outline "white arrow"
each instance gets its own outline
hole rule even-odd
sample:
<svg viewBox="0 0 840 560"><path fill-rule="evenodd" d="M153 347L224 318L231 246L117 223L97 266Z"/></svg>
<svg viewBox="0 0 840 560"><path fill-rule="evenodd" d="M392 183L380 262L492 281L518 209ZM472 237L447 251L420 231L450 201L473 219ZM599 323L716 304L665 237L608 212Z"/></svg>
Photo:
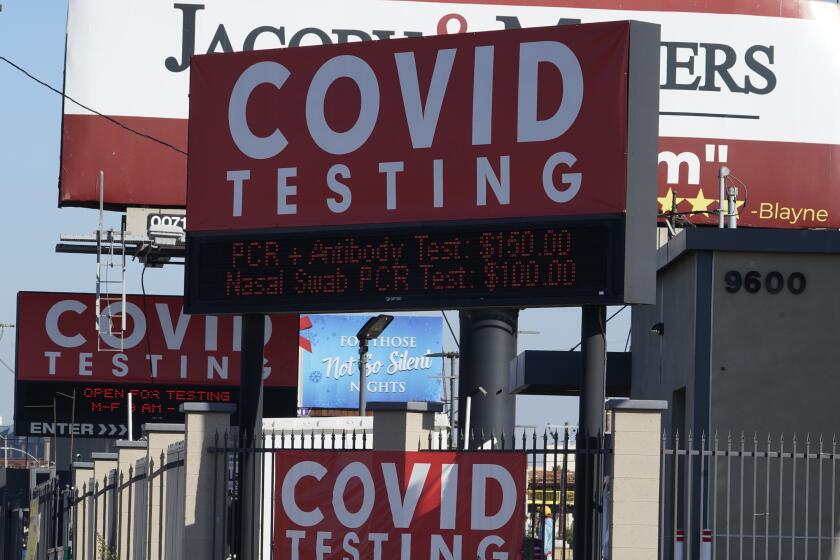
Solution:
<svg viewBox="0 0 840 560"><path fill-rule="evenodd" d="M120 431L118 435L120 435L121 436L126 434L127 432L127 427L124 425L120 425Z"/></svg>
<svg viewBox="0 0 840 560"><path fill-rule="evenodd" d="M117 426L116 426L113 424L109 424L110 428L110 431L108 435L111 436L115 435L117 431Z"/></svg>
<svg viewBox="0 0 840 560"><path fill-rule="evenodd" d="M99 424L100 430L98 434L99 435L104 435L107 431L107 426L103 424Z"/></svg>

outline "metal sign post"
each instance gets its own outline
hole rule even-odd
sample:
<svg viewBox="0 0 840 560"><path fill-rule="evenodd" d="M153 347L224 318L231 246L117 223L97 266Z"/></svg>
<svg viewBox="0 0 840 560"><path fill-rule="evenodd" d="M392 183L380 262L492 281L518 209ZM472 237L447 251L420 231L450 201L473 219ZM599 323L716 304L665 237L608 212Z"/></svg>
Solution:
<svg viewBox="0 0 840 560"><path fill-rule="evenodd" d="M239 449L251 449L256 447L258 434L262 433L263 369L263 353L265 330L265 316L260 314L242 316L242 333L239 420ZM257 558L260 513L259 508L261 491L262 466L259 453L243 452L238 475L238 483L240 503L239 514L240 558L249 559Z"/></svg>
<svg viewBox="0 0 840 560"><path fill-rule="evenodd" d="M598 539L598 523L597 498L603 469L600 455L594 452L599 448L599 438L603 436L604 427L606 371L606 306L598 305L590 305L582 307L582 321L581 328L584 369L584 378L579 403L579 428L576 446L576 480L574 557L584 560L594 559L599 552L595 550Z"/></svg>

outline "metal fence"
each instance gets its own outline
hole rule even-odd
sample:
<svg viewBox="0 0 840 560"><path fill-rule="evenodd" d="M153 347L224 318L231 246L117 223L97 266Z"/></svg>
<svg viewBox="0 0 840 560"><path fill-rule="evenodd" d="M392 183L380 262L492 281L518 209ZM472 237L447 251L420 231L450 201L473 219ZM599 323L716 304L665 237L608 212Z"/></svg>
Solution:
<svg viewBox="0 0 840 560"><path fill-rule="evenodd" d="M598 462L597 472L603 473L611 451L602 438L576 449L576 432L571 429L538 432L531 430L518 432L513 436L490 434L488 439L479 434L471 439L469 449L477 452L518 451L527 454L527 500L524 543L520 555L510 560L571 559L574 529L575 459ZM217 558L240 558L242 545L237 524L240 514L239 469L246 463L259 470L263 489L251 499L258 503L259 516L250 526L258 533L254 542L258 542L257 559L274 559L275 468L278 454L285 450L323 450L327 452L372 449L372 435L364 431L303 432L299 431L269 431L259 435L250 447L239 447L237 434L217 434L215 445L209 449L214 462L214 473L226 473L226 483L218 486L212 503L223 504L215 544ZM451 434L436 432L418 440L417 450L439 452L464 450L455 444ZM600 550L602 545L602 516L598 514L590 550ZM603 485L598 483L595 498L603 500ZM256 461L246 461L246 457L257 457Z"/></svg>
<svg viewBox="0 0 840 560"><path fill-rule="evenodd" d="M681 438L680 434L662 435L659 557L663 560L759 559L766 560L821 560L833 558L840 547L838 536L838 515L840 508L838 481L838 450L836 438L758 435L742 433Z"/></svg>
<svg viewBox="0 0 840 560"><path fill-rule="evenodd" d="M113 469L99 480L90 478L77 489L52 480L36 488L30 495L37 517L38 536L34 559L47 560L72 558L76 560L180 560L191 553L184 550L186 461L184 443L179 441L154 459L141 459L121 473ZM274 558L275 467L284 450L323 450L327 452L372 449L373 439L371 431L270 431L260 434L249 447L241 447L235 434L219 433L203 458L205 474L212 477L215 495L203 501L204 507L212 507L215 521L213 559L241 558L243 540L238 523L243 493L238 482L241 468L252 469L259 483L248 487L257 506L251 527L257 548L253 557L264 559ZM595 464L595 472L604 473L611 454L609 443L600 438L588 443L578 442L573 429L540 432L519 430L513 437L504 434L474 437L467 448L471 453L522 452L528 464L522 475L526 483L525 533L521 552L509 560L571 559L574 538L575 462L583 469ZM446 432L434 432L418 441L416 450L434 452L463 451ZM602 542L602 514L595 513L593 540L586 545L589 550L600 551ZM603 476L599 476L594 499L601 504Z"/></svg>
<svg viewBox="0 0 840 560"><path fill-rule="evenodd" d="M31 493L32 504L37 503L37 522L38 537L34 540L37 547L33 557L39 560L63 560L68 557L77 560L109 560L114 557L123 560L180 560L182 556L184 521L184 443L180 442L171 446L155 460L140 460L126 472L110 471L100 480L91 478L79 488L61 487L55 478L38 486ZM30 532L35 527L30 522Z"/></svg>

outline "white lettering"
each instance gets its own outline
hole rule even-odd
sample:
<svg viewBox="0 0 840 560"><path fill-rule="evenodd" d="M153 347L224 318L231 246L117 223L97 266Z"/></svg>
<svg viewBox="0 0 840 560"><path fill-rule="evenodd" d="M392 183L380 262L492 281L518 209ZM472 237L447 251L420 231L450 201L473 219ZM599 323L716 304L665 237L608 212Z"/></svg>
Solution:
<svg viewBox="0 0 840 560"><path fill-rule="evenodd" d="M43 354L47 357L49 362L48 367L48 374L52 376L56 375L56 359L61 357L61 352L50 352L48 351Z"/></svg>
<svg viewBox="0 0 840 560"><path fill-rule="evenodd" d="M456 49L440 49L437 54L425 105L422 104L415 57L413 52L395 53L395 57L406 118L413 148L429 148L432 144L441 110L442 103L447 87L455 57Z"/></svg>
<svg viewBox="0 0 840 560"><path fill-rule="evenodd" d="M291 560L300 560L299 547L300 549L300 541L307 536L305 531L291 530L286 530L286 537L292 541L291 546Z"/></svg>
<svg viewBox="0 0 840 560"><path fill-rule="evenodd" d="M223 355L221 365L216 358L212 356L208 356L207 375L207 380L211 380L214 378L214 374L218 374L218 377L222 379L228 379L228 357Z"/></svg>
<svg viewBox="0 0 840 560"><path fill-rule="evenodd" d="M263 61L252 65L241 74L233 88L229 102L228 115L229 128L234 142L242 153L251 158L262 160L271 158L280 153L286 146L288 142L280 130L276 128L268 137L259 137L254 135L247 122L247 106L250 95L256 87L262 84L272 84L279 90L291 73L279 63L268 61Z"/></svg>
<svg viewBox="0 0 840 560"><path fill-rule="evenodd" d="M294 524L304 527L313 527L322 521L324 517L319 508L307 511L301 509L295 499L295 490L298 483L302 478L313 477L320 482L327 473L327 469L319 463L311 461L302 461L289 469L283 481L281 489L281 500L285 513Z"/></svg>
<svg viewBox="0 0 840 560"><path fill-rule="evenodd" d="M358 528L367 521L374 506L374 484L371 474L365 465L360 462L353 462L344 467L336 479L333 494L333 508L337 518L346 528ZM353 513L348 510L344 501L344 494L348 483L352 478L356 478L362 483L363 491L363 498L362 503L358 511Z"/></svg>
<svg viewBox="0 0 840 560"><path fill-rule="evenodd" d="M128 358L126 354L122 353L118 353L113 356L112 360L112 364L114 367L112 370L112 374L116 377L124 377L128 374L129 370L127 364Z"/></svg>
<svg viewBox="0 0 840 560"><path fill-rule="evenodd" d="M218 317L210 315L206 315L205 318L205 341L204 345L205 351L210 352L217 351L218 347Z"/></svg>
<svg viewBox="0 0 840 560"><path fill-rule="evenodd" d="M52 306L47 313L45 321L45 329L51 341L59 346L66 348L74 348L83 345L86 341L85 337L80 334L76 334L72 336L66 336L59 331L58 324L61 315L66 312L73 312L80 315L86 310L87 306L80 302L75 300L63 300Z"/></svg>
<svg viewBox="0 0 840 560"><path fill-rule="evenodd" d="M490 535L481 540L477 548L478 560L508 560L509 556L507 552L501 551L494 551L489 559L487 557L487 550L489 546L504 547L506 543L502 538L496 535Z"/></svg>
<svg viewBox="0 0 840 560"><path fill-rule="evenodd" d="M183 306L179 310L178 324L173 327L173 323L169 307L166 303L158 303L155 305L160 321L161 327L166 345L168 350L176 350L180 349L189 323L190 316L183 314Z"/></svg>
<svg viewBox="0 0 840 560"><path fill-rule="evenodd" d="M234 217L242 217L242 193L244 181L250 179L250 170L234 170L227 172L227 180L233 182L233 192L232 215Z"/></svg>
<svg viewBox="0 0 840 560"><path fill-rule="evenodd" d="M442 464L441 485L441 494L440 529L455 529L457 500L457 488L458 464Z"/></svg>
<svg viewBox="0 0 840 560"><path fill-rule="evenodd" d="M130 336L125 336L125 332L119 331L112 333L110 328L100 328L100 338L108 345L112 348L121 350L130 349L138 345L144 338L146 334L147 324L145 316L140 307L135 304L130 302L125 302L125 311L132 320L134 326L133 331ZM118 317L122 314L122 302L114 302L102 310L101 315L102 319Z"/></svg>
<svg viewBox="0 0 840 560"><path fill-rule="evenodd" d="M558 152L549 157L545 164L543 171L543 188L547 195L553 202L560 203L566 203L573 199L578 193L581 187L582 177L582 173L563 173L561 177L563 183L569 187L564 190L560 190L555 186L553 177L554 171L558 165L565 165L569 167L573 166L577 161L574 155L567 152Z"/></svg>
<svg viewBox="0 0 840 560"><path fill-rule="evenodd" d="M497 176L493 168L486 157L478 157L476 160L476 193L478 206L485 206L487 203L487 186L490 186L499 204L506 205L510 204L510 156L500 156L501 177Z"/></svg>
<svg viewBox="0 0 840 560"><path fill-rule="evenodd" d="M520 47L517 119L517 142L530 142L551 140L560 136L568 130L577 118L583 101L583 77L579 61L572 50L564 44L555 41L524 42ZM562 99L556 113L547 119L539 120L537 109L539 67L541 63L548 63L556 67L560 72L563 80Z"/></svg>
<svg viewBox="0 0 840 560"><path fill-rule="evenodd" d="M375 73L365 61L358 57L349 55L339 55L323 64L312 78L306 100L305 114L308 128L315 143L326 152L337 155L353 152L366 142L375 127L378 118L380 99L379 88ZM325 117L325 100L328 89L338 78L349 78L355 82L360 92L361 103L358 117L353 126L345 132L337 132L330 127Z"/></svg>
<svg viewBox="0 0 840 560"><path fill-rule="evenodd" d="M92 366L92 353L83 352L79 354L79 376L92 376L93 373L91 368Z"/></svg>
<svg viewBox="0 0 840 560"><path fill-rule="evenodd" d="M325 542L333 537L331 532L318 531L316 534L316 556L317 560L324 560L325 554L329 554L331 551L331 547Z"/></svg>
<svg viewBox="0 0 840 560"><path fill-rule="evenodd" d="M151 373L151 378L157 378L158 374L158 362L162 359L163 355L154 354L150 355L146 353L145 358L150 361Z"/></svg>
<svg viewBox="0 0 840 560"><path fill-rule="evenodd" d="M462 535L453 535L453 546L450 548L442 536L436 534L431 536L431 543L430 560L439 560L443 558L446 560L462 560Z"/></svg>
<svg viewBox="0 0 840 560"><path fill-rule="evenodd" d="M481 46L475 48L475 60L473 91L472 140L472 145L486 145L491 143L492 133L492 105L494 46Z"/></svg>
<svg viewBox="0 0 840 560"><path fill-rule="evenodd" d="M351 531L345 534L343 541L343 547L344 551L350 554L352 558L345 557L341 560L360 560L359 551L354 545L358 545L360 543L360 539L356 533Z"/></svg>
<svg viewBox="0 0 840 560"><path fill-rule="evenodd" d="M434 203L434 208L442 208L444 203L443 202L443 159L435 159L433 162L433 181Z"/></svg>
<svg viewBox="0 0 840 560"><path fill-rule="evenodd" d="M404 171L404 162L400 161L395 162L383 162L379 163L379 173L386 173L386 210L394 210L397 208L396 195L396 173Z"/></svg>
<svg viewBox="0 0 840 560"><path fill-rule="evenodd" d="M383 463L381 466L385 483L387 495L395 528L408 528L412 520L430 469L430 463L417 463L413 465L404 498L400 499L400 486L395 463Z"/></svg>
<svg viewBox="0 0 840 560"><path fill-rule="evenodd" d="M327 171L327 183L330 190L340 196L340 200L333 197L328 198L327 203L330 210L334 213L341 213L346 211L350 206L352 199L352 195L351 191L347 185L338 181L337 177L344 179L352 178L349 168L345 165L341 164L335 164Z"/></svg>
<svg viewBox="0 0 840 560"><path fill-rule="evenodd" d="M498 529L507 523L513 514L516 504L516 485L510 473L503 467L493 464L474 464L472 472L471 530L493 531ZM487 493L486 484L489 479L495 480L500 486L502 491L502 503L499 507L499 511L492 515L486 515L486 504L484 498Z"/></svg>
<svg viewBox="0 0 840 560"><path fill-rule="evenodd" d="M297 187L288 183L288 179L296 177L297 171L296 167L290 168L277 168L277 215L288 215L297 213L297 205L289 202L289 198L297 195Z"/></svg>

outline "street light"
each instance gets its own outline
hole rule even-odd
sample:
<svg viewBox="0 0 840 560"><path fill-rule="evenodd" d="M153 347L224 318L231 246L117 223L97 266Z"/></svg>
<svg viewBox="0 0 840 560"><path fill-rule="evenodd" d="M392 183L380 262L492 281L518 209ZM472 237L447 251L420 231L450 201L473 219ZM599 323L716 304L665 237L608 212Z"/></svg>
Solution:
<svg viewBox="0 0 840 560"><path fill-rule="evenodd" d="M383 314L370 318L362 327L356 335L359 342L359 366L360 372L359 395L359 415L363 417L366 416L366 372L367 354L369 349L368 342L379 337L382 333L393 320L394 316Z"/></svg>

